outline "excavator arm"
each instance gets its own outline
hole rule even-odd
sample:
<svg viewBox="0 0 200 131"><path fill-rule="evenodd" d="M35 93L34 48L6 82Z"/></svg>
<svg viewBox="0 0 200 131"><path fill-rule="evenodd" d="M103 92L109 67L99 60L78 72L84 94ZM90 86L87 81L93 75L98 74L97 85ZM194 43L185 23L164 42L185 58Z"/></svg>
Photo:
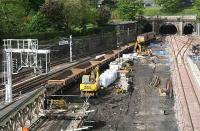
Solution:
<svg viewBox="0 0 200 131"><path fill-rule="evenodd" d="M138 42L137 43L136 41L135 46L134 48L135 52L140 53L142 52L141 44Z"/></svg>

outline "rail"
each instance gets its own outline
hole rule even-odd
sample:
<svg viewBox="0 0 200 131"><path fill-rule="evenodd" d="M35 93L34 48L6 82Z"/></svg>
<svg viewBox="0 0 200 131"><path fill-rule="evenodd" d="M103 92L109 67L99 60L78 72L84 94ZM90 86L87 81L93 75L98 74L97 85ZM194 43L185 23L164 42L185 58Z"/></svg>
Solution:
<svg viewBox="0 0 200 131"><path fill-rule="evenodd" d="M187 93L184 87L184 81L189 81L189 83L191 86L192 95L196 96L195 97L195 99L198 104L198 108L200 109L200 103L194 88L194 85L189 74L189 72L186 66L185 58L187 50L188 50L190 46L193 42L193 38L188 37L187 41L185 42L181 41L183 44L184 42L183 46L180 47L178 43L177 42L178 40L174 37L176 36L173 36L174 38L171 37L172 50L175 57L176 68L177 68L180 81L181 85L181 87L183 94L186 105L187 110L189 118L190 124L191 127L193 131L195 130L195 127L194 122L192 118L193 117L192 114L193 116L191 109L195 107L191 107L191 103L188 101L187 97ZM184 71L186 73L187 77L186 78L188 79L184 79L182 75L180 74L182 73L184 73L180 71ZM178 51L176 54L175 47L173 44L172 39L174 39L175 44L178 49ZM183 70L180 69L182 68L179 63L180 62L179 59L180 57L181 59L183 67ZM185 122L182 124L184 124L183 128L186 128Z"/></svg>
<svg viewBox="0 0 200 131"><path fill-rule="evenodd" d="M95 58L83 63L73 67L74 68L64 71L62 72L64 73L59 74L51 79L49 79L47 83L48 83L48 87L53 88L61 88L65 86L71 82L79 78L84 74L86 74L88 73L97 66L101 67L107 64L119 56L117 55L120 54L120 55L125 52L131 50L129 49L133 49L133 45L128 45L130 46L121 47L120 50L113 50L110 52L105 53L104 55L99 57L100 58ZM54 90L53 92L55 92ZM50 94L52 94L51 92Z"/></svg>
<svg viewBox="0 0 200 131"><path fill-rule="evenodd" d="M97 54L93 55L92 56L74 63L60 70L54 72L50 72L50 73L45 75L41 75L36 78L34 78L30 80L16 84L13 88L13 94L15 94L15 98L22 94L32 91L39 88L40 87L45 84L49 82L47 81L50 80L54 79L64 72L69 71L73 72L62 82L58 84L63 84L64 86L68 84L76 79L80 78L83 74L83 73L87 73L93 69L96 65L104 65L118 56L118 53L122 54L123 52L129 50L127 49L133 48L133 45L128 45L130 46L124 46L119 49L121 50L115 50L103 52L101 52L101 54L109 54L104 56L105 59L100 63L99 64L97 60L96 62L94 58L96 55L100 55L100 53ZM89 66L83 67L80 66L84 63L88 63L88 62L93 66L87 67ZM0 98L3 98L4 94L2 92L0 95ZM52 80L52 83L55 83L55 81L53 82Z"/></svg>

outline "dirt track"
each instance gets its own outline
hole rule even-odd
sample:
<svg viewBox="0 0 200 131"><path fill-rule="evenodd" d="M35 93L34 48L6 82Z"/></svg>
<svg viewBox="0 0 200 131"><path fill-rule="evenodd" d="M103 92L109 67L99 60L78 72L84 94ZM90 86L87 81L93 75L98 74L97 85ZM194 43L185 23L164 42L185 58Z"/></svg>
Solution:
<svg viewBox="0 0 200 131"><path fill-rule="evenodd" d="M89 117L97 122L92 130L97 131L156 131L174 131L178 130L177 128L175 116L173 107L174 103L173 98L169 98L168 96L160 96L158 92L158 88L154 87L150 87L148 86L151 80L154 75L158 75L161 81L160 86L161 88L165 87L165 83L167 79L170 76L169 71L169 67L164 65L156 66L155 70L151 67L147 65L136 64L134 67L135 73L134 71L133 76L134 82L132 86L132 91L127 94L121 94L117 95L112 87L109 88L103 91L107 93L97 100L91 100L92 108L96 108L97 112Z"/></svg>

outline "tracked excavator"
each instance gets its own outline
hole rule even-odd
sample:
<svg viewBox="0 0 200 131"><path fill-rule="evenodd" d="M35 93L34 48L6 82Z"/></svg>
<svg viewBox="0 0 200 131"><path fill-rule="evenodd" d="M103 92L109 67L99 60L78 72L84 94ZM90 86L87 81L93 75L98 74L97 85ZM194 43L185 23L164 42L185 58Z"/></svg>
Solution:
<svg viewBox="0 0 200 131"><path fill-rule="evenodd" d="M80 85L81 97L85 97L98 96L100 90L99 77L99 68L98 66L93 70L92 70L90 75L83 75L82 78L82 83Z"/></svg>
<svg viewBox="0 0 200 131"><path fill-rule="evenodd" d="M144 49L146 50L142 51L141 43L140 43L137 41L136 41L134 49L134 51L138 53L139 54L141 54L151 56L152 54L152 50L150 49Z"/></svg>
<svg viewBox="0 0 200 131"><path fill-rule="evenodd" d="M152 55L152 53L151 49L147 49L143 51L142 50L142 44L145 45L145 44L150 42L156 39L156 36L154 32L148 32L150 33L145 33L137 36L137 38L134 49L135 51L136 52L140 54L143 53L141 54L148 55Z"/></svg>

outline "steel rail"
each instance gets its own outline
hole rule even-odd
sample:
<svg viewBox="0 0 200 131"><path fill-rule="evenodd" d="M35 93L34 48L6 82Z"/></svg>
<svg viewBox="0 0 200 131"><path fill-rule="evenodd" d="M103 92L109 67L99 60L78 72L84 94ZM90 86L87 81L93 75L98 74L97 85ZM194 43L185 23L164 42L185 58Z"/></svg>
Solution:
<svg viewBox="0 0 200 131"><path fill-rule="evenodd" d="M180 71L179 67L180 69L178 62L178 58L180 55L181 60L183 63L184 69L186 73L189 80L190 84L192 88L192 90L194 94L199 107L200 109L200 103L194 88L194 84L193 84L187 68L186 65L184 58L186 54L186 52L189 48L190 46L193 42L193 38L188 38L187 42L185 42L185 44L179 49L179 47L177 43L177 40L175 38L174 36L175 43L179 50L178 52L179 53L175 54L175 51L173 44L172 43L173 51L175 55L176 63L177 68L181 84L181 87L183 88L181 88L183 92L185 101L186 102L187 110L189 115L190 121L192 128L193 131L196 129L194 129L194 125L193 123L191 114L188 102L186 95L185 89L183 87L183 77L182 79ZM186 48L184 51L183 49L186 47ZM180 53L183 51L183 54Z"/></svg>

